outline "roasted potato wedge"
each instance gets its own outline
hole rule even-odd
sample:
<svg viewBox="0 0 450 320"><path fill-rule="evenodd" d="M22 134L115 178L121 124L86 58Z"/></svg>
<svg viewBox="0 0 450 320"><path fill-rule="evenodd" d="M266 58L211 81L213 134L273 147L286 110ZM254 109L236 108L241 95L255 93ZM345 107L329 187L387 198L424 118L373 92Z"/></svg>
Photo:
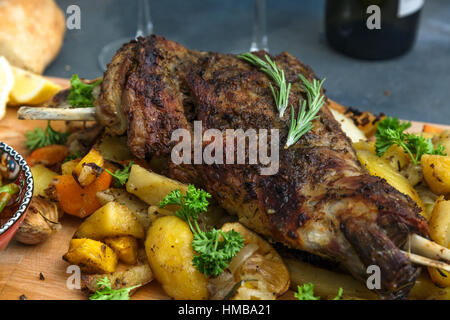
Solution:
<svg viewBox="0 0 450 320"><path fill-rule="evenodd" d="M193 235L187 223L174 216L166 216L155 220L148 230L145 247L149 263L155 277L162 286L167 294L175 299L198 300L208 299L208 294L207 285L208 281L205 275L201 273L193 266L192 261L194 254L191 243L193 239Z"/></svg>
<svg viewBox="0 0 450 320"><path fill-rule="evenodd" d="M391 165L385 160L379 157L375 154L369 151L365 150L357 150L357 154L358 158L362 165L366 167L370 174L385 179L391 186L395 188L400 192L407 195L416 202L419 207L423 209L424 207L422 202L415 189L411 185L407 179L397 171L393 169ZM427 213L423 210L421 210L423 214Z"/></svg>
<svg viewBox="0 0 450 320"><path fill-rule="evenodd" d="M70 242L69 250L63 257L64 260L74 265L78 265L83 272L90 273L111 273L115 271L118 260L117 256L113 250L104 243L90 239L83 238L81 239L72 239Z"/></svg>
<svg viewBox="0 0 450 320"><path fill-rule="evenodd" d="M105 238L104 241L117 255L119 260L127 264L132 265L136 264L137 262L138 248L138 244L136 238L129 236L120 236L114 237Z"/></svg>
<svg viewBox="0 0 450 320"><path fill-rule="evenodd" d="M186 191L188 186L179 182L147 170L138 165L133 165L131 169L129 178L126 187L128 192L135 195L149 205L158 206L160 202L166 195L179 188L182 192ZM173 211L177 210L177 206L167 206L165 209Z"/></svg>
<svg viewBox="0 0 450 320"><path fill-rule="evenodd" d="M106 204L113 201L117 202L125 206L133 212L146 231L150 224L151 220L148 214L148 205L144 202L139 199L135 196L129 193L123 189L111 188L97 193L97 198L101 205L105 205Z"/></svg>
<svg viewBox="0 0 450 320"><path fill-rule="evenodd" d="M151 270L149 265L147 263L134 266L122 271L117 271L111 274L82 275L82 290L89 292L95 292L97 289L97 281L105 277L109 278L112 288L116 290L119 289L132 287L138 285L144 286L145 284L150 283L153 279L153 274Z"/></svg>
<svg viewBox="0 0 450 320"><path fill-rule="evenodd" d="M430 238L438 244L448 248L450 245L450 201L446 200L445 201L442 195L441 197L437 199L433 209L429 225ZM443 270L439 270L435 268L428 268L429 273L431 278L434 283L441 287L450 287L450 273Z"/></svg>
<svg viewBox="0 0 450 320"><path fill-rule="evenodd" d="M79 226L74 236L76 238L87 238L97 240L102 240L107 237L126 236L132 236L139 239L144 239L145 233L143 226L139 222L136 217L127 207L116 202L109 202L91 215Z"/></svg>
<svg viewBox="0 0 450 320"><path fill-rule="evenodd" d="M45 197L47 196L45 190L48 189L54 177L58 175L57 173L49 169L44 166L39 164L32 167L31 166L31 171L33 176L34 184L33 196L40 196Z"/></svg>
<svg viewBox="0 0 450 320"><path fill-rule="evenodd" d="M79 162L79 160L71 160L62 164L61 167L62 175L72 175L72 174L74 170L77 166Z"/></svg>
<svg viewBox="0 0 450 320"><path fill-rule="evenodd" d="M450 193L450 156L430 155L426 154L421 157L421 165L424 178L431 190L435 193L439 195L445 195Z"/></svg>

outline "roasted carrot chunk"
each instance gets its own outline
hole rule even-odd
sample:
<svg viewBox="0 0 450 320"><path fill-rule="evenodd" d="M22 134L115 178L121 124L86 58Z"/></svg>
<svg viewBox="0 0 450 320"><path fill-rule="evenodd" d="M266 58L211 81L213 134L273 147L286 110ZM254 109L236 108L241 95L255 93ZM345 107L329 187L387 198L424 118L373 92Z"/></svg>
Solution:
<svg viewBox="0 0 450 320"><path fill-rule="evenodd" d="M435 126L427 124L424 124L423 131L423 132L427 133L431 133L438 134L442 132L443 130L442 128Z"/></svg>
<svg viewBox="0 0 450 320"><path fill-rule="evenodd" d="M28 165L33 166L37 164L41 164L45 166L51 166L63 162L69 153L68 147L61 145L50 145L34 150L31 154L27 159Z"/></svg>
<svg viewBox="0 0 450 320"><path fill-rule="evenodd" d="M99 175L99 176L93 183L83 188L75 179L72 175L64 175L55 177L56 181L55 186L57 201L58 199L60 205L64 212L82 218L88 216L101 207L101 205L98 201L96 196L97 192L105 190L109 188L113 177L105 171Z"/></svg>

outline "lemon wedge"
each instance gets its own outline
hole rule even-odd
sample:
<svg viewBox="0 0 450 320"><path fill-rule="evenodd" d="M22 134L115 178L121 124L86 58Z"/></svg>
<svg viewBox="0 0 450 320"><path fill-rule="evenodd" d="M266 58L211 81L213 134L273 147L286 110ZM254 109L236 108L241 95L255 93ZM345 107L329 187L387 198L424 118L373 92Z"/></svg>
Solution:
<svg viewBox="0 0 450 320"><path fill-rule="evenodd" d="M30 105L35 105L40 104L52 98L55 94L61 90L60 86L48 80L41 76L19 68L11 67L14 75L14 85L10 94L10 105L21 105L25 104Z"/></svg>
<svg viewBox="0 0 450 320"><path fill-rule="evenodd" d="M13 87L14 83L14 77L12 69L5 57L0 56L0 119L4 118L6 111L6 103L7 105L9 95Z"/></svg>

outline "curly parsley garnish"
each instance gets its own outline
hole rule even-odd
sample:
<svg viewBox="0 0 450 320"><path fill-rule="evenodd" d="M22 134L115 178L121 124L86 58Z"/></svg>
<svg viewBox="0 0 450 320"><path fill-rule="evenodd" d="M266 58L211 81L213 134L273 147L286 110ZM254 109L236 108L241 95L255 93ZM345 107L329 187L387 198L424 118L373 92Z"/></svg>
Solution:
<svg viewBox="0 0 450 320"><path fill-rule="evenodd" d="M312 283L306 283L300 286L296 286L298 291L293 295L299 300L320 300L320 297L318 297L314 296L314 284ZM344 289L340 288L339 289L337 296L331 300L339 300L342 298L343 290Z"/></svg>
<svg viewBox="0 0 450 320"><path fill-rule="evenodd" d="M113 173L107 169L104 170L109 173L114 179L116 188L119 188L126 184L129 178L131 168L134 163L132 162L134 161L130 161L128 165L124 166L123 170L118 169Z"/></svg>
<svg viewBox="0 0 450 320"><path fill-rule="evenodd" d="M93 88L98 85L103 81L99 80L91 84L87 84L81 81L78 75L74 74L71 79L71 88L70 93L68 96L68 101L71 107L84 108L90 107L94 107L95 98L93 94Z"/></svg>
<svg viewBox="0 0 450 320"><path fill-rule="evenodd" d="M38 128L32 131L27 131L25 134L26 139L25 144L28 148L33 151L33 150L50 145L56 144L63 145L67 142L67 140L69 133L60 132L53 129L50 124L49 120L46 129Z"/></svg>
<svg viewBox="0 0 450 320"><path fill-rule="evenodd" d="M97 290L94 294L89 297L90 300L130 300L130 292L134 289L142 285L138 285L131 287L125 288L114 290L116 289L112 289L110 281L108 277L101 278L97 282Z"/></svg>
<svg viewBox="0 0 450 320"><path fill-rule="evenodd" d="M420 164L420 160L423 154L442 155L446 155L444 151L443 145L439 144L436 148L434 147L431 139L425 139L424 137L413 134L407 133L404 131L411 127L411 122L400 122L398 118L388 117L378 123L377 130L375 134L376 140L375 146L376 152L379 157L383 156L392 145L397 145L402 148L411 158L414 164Z"/></svg>
<svg viewBox="0 0 450 320"><path fill-rule="evenodd" d="M222 273L229 264L234 256L240 251L244 244L244 240L241 234L233 230L226 232L214 229L208 232L203 231L198 227L197 219L199 214L206 211L209 203L207 199L212 196L204 190L195 188L196 187L190 184L185 195L181 194L180 190L176 190L167 195L160 203L160 207L164 207L168 205L179 205L181 208L174 213L177 217L187 222L194 236L192 243L193 250L197 253L193 259L193 265L203 274L214 277Z"/></svg>

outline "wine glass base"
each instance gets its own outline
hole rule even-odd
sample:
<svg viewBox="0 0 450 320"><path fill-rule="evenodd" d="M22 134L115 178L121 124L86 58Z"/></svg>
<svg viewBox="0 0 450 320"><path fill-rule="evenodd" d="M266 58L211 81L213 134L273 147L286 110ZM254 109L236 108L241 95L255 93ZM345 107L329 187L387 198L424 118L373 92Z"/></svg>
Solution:
<svg viewBox="0 0 450 320"><path fill-rule="evenodd" d="M106 71L107 67L107 63L108 65L116 53L121 47L123 44L127 43L134 38L131 37L129 38L122 38L114 41L110 43L103 47L99 54L98 58L98 62L100 67L102 71Z"/></svg>

